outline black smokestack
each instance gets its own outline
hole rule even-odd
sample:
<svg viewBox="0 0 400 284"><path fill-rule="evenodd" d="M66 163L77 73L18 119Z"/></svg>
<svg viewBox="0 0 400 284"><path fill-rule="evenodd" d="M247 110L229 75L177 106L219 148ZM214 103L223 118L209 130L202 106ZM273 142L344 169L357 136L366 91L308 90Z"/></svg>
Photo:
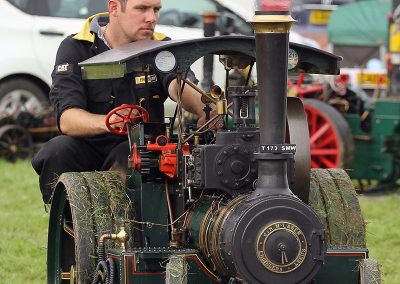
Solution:
<svg viewBox="0 0 400 284"><path fill-rule="evenodd" d="M255 32L256 49L257 77L259 108L260 142L260 150L256 155L259 161L257 186L255 192L253 193L254 197L277 194L292 195L288 185L287 174L287 160L290 155L281 149L285 141L286 127L288 59L289 33L292 22L294 21L289 12L290 5L290 1L280 0L264 1L263 6L264 11L257 11L252 22Z"/></svg>

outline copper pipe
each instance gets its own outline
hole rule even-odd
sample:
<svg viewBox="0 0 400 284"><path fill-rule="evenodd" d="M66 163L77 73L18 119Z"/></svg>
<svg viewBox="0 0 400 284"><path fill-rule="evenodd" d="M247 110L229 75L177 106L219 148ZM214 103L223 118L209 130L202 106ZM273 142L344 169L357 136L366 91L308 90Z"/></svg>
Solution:
<svg viewBox="0 0 400 284"><path fill-rule="evenodd" d="M116 237L116 234L106 233L108 234L104 234L99 238L98 247L98 257L100 261L105 261L105 241L109 239L113 239L113 237Z"/></svg>
<svg viewBox="0 0 400 284"><path fill-rule="evenodd" d="M105 249L104 245L106 240L117 240L121 245L121 250L125 252L126 246L126 242L128 239L128 235L123 226L122 226L117 234L107 233L100 236L98 244L98 255L100 260L104 260L105 262Z"/></svg>
<svg viewBox="0 0 400 284"><path fill-rule="evenodd" d="M215 104L216 104L217 101L218 100L214 98L210 95L205 92L192 82L187 79L183 79L185 82L187 84L194 89L199 93L204 96L206 97Z"/></svg>

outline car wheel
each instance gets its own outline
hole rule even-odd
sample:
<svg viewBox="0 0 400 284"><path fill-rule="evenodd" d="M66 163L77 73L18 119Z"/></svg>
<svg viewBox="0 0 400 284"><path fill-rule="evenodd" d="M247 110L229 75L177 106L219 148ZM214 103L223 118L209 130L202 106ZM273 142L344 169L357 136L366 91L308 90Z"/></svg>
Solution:
<svg viewBox="0 0 400 284"><path fill-rule="evenodd" d="M10 115L15 117L22 111L26 111L34 115L42 113L49 105L48 97L42 89L32 82L28 80L24 79L12 79L0 83L0 114L5 115Z"/></svg>

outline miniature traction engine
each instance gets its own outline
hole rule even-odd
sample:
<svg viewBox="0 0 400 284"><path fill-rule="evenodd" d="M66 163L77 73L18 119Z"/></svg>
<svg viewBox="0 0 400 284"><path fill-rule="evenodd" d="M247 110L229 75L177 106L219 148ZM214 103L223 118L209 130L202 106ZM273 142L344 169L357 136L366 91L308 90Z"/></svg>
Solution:
<svg viewBox="0 0 400 284"><path fill-rule="evenodd" d="M183 130L181 102L178 98L176 123L156 123L149 121L146 109L132 105L122 105L108 114L120 116L123 127L116 131L109 119L108 125L112 131L128 136L132 151L129 157L129 168L124 185L118 173L112 172L64 173L56 185L50 217L48 257L48 283L285 283L358 283L363 271L369 271L364 238L364 225L351 182L342 170L310 170L310 158L307 122L301 100L286 97L288 72L308 72L324 74L338 74L340 58L322 51L287 42L292 19L286 9L257 12L253 20L256 37L226 36L184 41L156 42L136 42L119 49L114 49L81 63L84 79L116 78L131 72L143 72L146 77L151 65L161 72L175 72L182 89L187 84L194 85L185 78L185 73L193 62L206 54L218 54L226 70L251 66L257 61L257 86L230 86L223 91L217 87L211 88L211 93L202 93L205 110L209 114L211 105L215 105L217 116L209 116L203 127L188 133ZM288 49L297 54L288 64ZM213 132L214 126L222 122L224 128ZM331 214L331 206L337 206L337 213ZM326 204L328 199L338 203Z"/></svg>

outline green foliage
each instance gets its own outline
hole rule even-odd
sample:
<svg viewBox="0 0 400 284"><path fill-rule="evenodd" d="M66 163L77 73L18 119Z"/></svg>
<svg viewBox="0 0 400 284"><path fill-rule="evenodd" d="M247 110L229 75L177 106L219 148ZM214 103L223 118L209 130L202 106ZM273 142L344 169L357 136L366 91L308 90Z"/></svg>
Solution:
<svg viewBox="0 0 400 284"><path fill-rule="evenodd" d="M19 161L15 163L10 163L0 160L0 257L2 261L0 268L0 284L39 283L45 283L46 275L47 231L48 215L44 210L38 185L38 177L31 167L30 161ZM379 196L360 196L360 202L367 225L367 245L370 252L370 257L377 259L382 265L384 284L391 284L400 283L400 263L397 258L400 254L400 213L399 209L400 197L399 193L392 193Z"/></svg>

